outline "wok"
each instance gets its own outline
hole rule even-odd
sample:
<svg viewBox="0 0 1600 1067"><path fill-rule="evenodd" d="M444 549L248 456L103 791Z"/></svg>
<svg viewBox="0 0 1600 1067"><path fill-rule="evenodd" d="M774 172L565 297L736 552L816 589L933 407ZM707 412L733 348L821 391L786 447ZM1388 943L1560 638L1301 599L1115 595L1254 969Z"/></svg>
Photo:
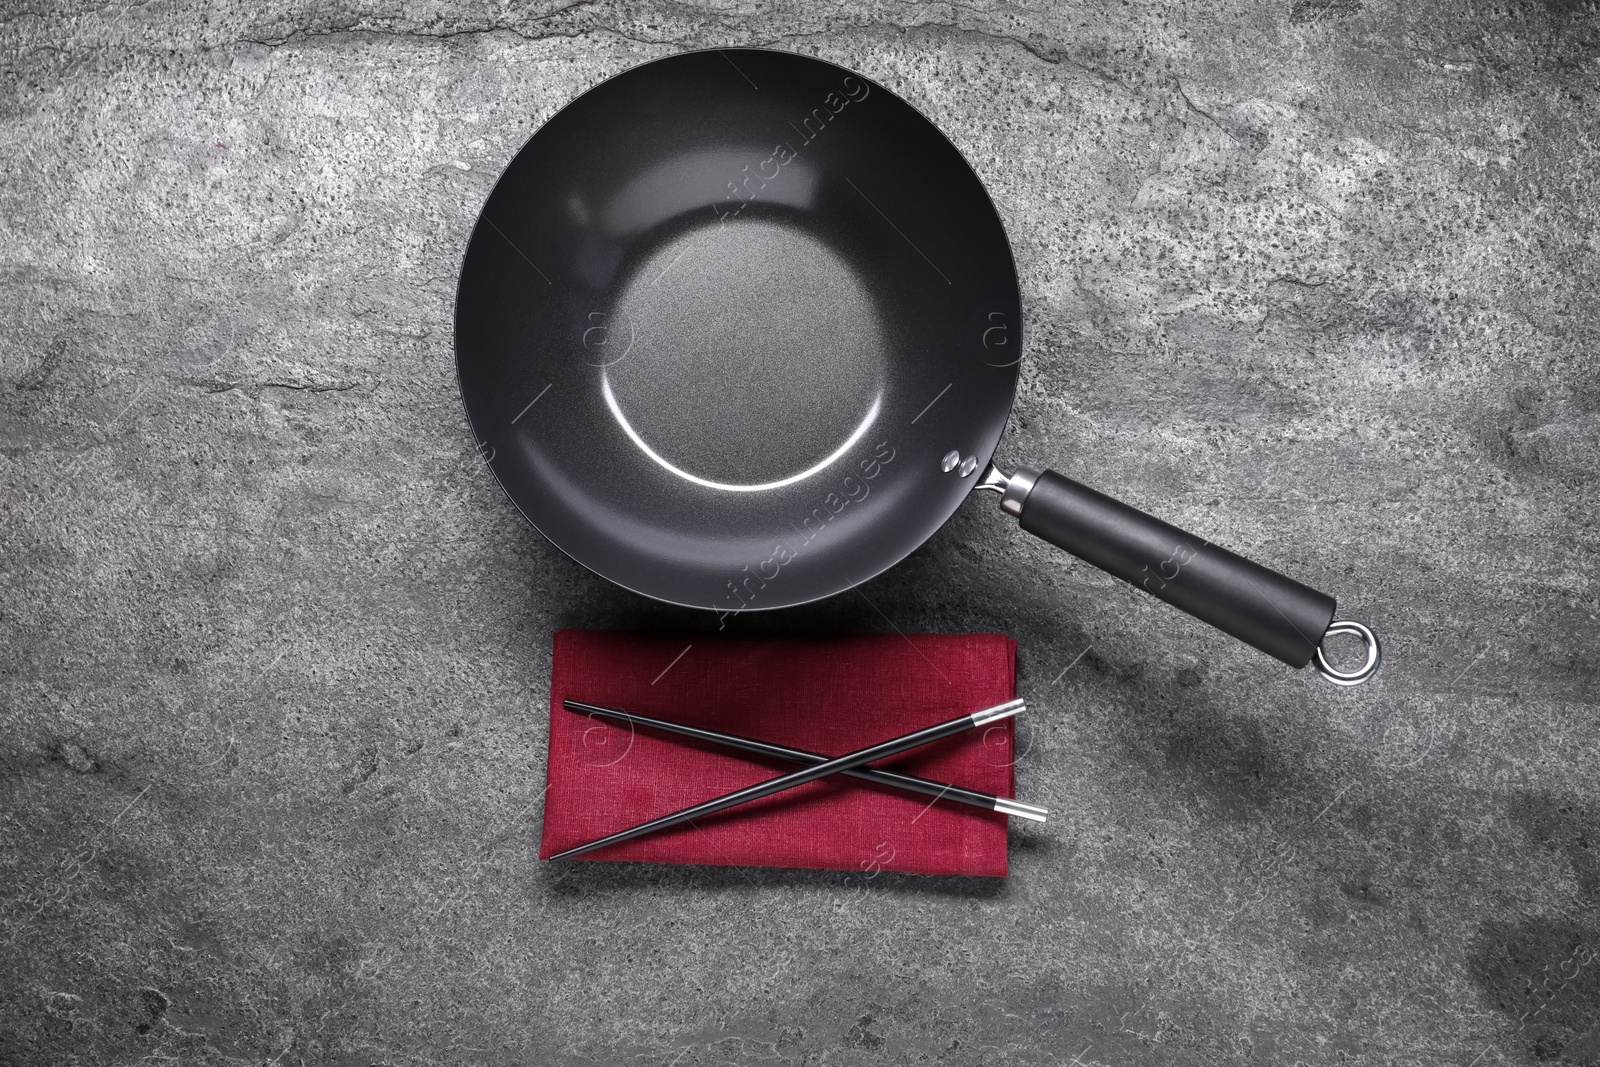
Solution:
<svg viewBox="0 0 1600 1067"><path fill-rule="evenodd" d="M723 614L794 606L847 590L893 566L929 538L973 490L990 492L1025 529L1297 668L1313 661L1331 681L1355 685L1378 667L1379 644L1364 625L1334 621L1335 599L1052 472L992 463L1017 387L1023 328L1018 282L1005 230L979 179L947 138L908 103L863 76L815 58L754 48L680 53L626 71L586 92L547 121L516 154L487 199L462 262L454 319L459 383L470 423L501 486L531 523L566 554L613 582L655 599ZM1355 633L1366 642L1366 662L1356 671L1334 668L1321 649L1329 633Z"/></svg>

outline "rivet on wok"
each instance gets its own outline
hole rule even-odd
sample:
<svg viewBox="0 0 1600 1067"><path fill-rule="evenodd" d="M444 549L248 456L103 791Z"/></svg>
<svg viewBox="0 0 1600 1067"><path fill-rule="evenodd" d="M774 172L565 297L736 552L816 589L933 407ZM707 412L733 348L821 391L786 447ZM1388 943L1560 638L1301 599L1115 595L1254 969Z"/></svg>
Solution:
<svg viewBox="0 0 1600 1067"><path fill-rule="evenodd" d="M960 476L964 478L971 475L976 470L977 464L976 457L970 456L961 462L959 472Z"/></svg>
<svg viewBox="0 0 1600 1067"><path fill-rule="evenodd" d="M961 459L959 452L953 450L944 455L941 461L941 470L946 473L950 472L956 468Z"/></svg>

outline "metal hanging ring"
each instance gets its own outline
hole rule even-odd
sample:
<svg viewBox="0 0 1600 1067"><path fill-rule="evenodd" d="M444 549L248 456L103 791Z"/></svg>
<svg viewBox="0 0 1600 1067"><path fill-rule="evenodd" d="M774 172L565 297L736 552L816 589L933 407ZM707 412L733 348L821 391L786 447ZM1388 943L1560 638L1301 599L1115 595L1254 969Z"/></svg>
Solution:
<svg viewBox="0 0 1600 1067"><path fill-rule="evenodd" d="M1354 621L1335 620L1329 626L1315 652L1315 667L1321 675L1334 684L1342 686L1353 686L1363 683L1375 673L1381 662L1381 647L1376 635L1365 625ZM1329 637L1341 634L1352 634L1361 637L1366 647L1366 662L1359 668L1352 671L1344 671L1332 666L1325 655L1324 648Z"/></svg>

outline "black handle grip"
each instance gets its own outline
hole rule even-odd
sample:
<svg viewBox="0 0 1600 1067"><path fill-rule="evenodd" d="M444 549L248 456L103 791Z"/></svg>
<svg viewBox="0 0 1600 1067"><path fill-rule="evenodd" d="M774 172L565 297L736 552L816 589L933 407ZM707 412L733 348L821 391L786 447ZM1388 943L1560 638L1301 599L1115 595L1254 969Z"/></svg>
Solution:
<svg viewBox="0 0 1600 1067"><path fill-rule="evenodd" d="M1021 528L1144 590L1297 669L1311 661L1332 620L1336 605L1335 599L1051 471L1041 472L1020 505Z"/></svg>

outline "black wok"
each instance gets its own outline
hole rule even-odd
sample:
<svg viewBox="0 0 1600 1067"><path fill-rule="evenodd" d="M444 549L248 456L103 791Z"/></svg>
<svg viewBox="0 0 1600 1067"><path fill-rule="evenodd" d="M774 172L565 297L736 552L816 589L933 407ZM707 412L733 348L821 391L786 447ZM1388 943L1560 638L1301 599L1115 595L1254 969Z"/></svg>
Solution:
<svg viewBox="0 0 1600 1067"><path fill-rule="evenodd" d="M771 50L729 49L681 54L631 69L592 89L548 120L508 166L485 205L461 266L455 321L459 381L469 419L500 483L521 512L562 551L615 583L663 601L725 613L793 606L844 591L893 566L935 533L974 487L995 492L1024 528L1292 665L1312 662L1342 684L1363 680L1378 666L1377 641L1359 624L1333 622L1334 599L1052 473L990 464L1012 404L1023 341L1019 289L1006 233L982 185L955 147L911 106L869 79L820 60ZM1336 671L1319 651L1329 627L1367 640L1367 662L1359 671Z"/></svg>

